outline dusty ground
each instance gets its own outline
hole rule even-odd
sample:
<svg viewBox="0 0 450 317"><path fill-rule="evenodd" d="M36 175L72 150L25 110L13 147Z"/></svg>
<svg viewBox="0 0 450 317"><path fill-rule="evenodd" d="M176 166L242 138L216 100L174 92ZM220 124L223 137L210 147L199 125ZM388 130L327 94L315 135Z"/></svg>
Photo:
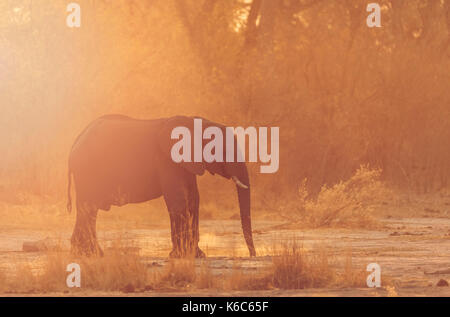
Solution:
<svg viewBox="0 0 450 317"><path fill-rule="evenodd" d="M377 262L381 267L383 277L388 277L391 286L382 285L380 289L358 288L349 288L253 291L217 291L213 290L151 291L127 294L119 292L78 291L76 295L89 296L261 296L450 296L450 287L436 287L437 282L442 278L450 282L450 217L434 218L427 217L403 219L390 217L382 220L380 229L374 230L346 229L283 229L272 221L254 221L254 236L258 257L248 258L240 227L239 220L201 220L201 247L208 255L208 264L213 274L222 274L238 266L240 270L251 272L259 268L270 265L272 250L280 242L294 238L300 239L306 249L315 250L314 245L326 246L333 257L339 259L351 253L354 267L363 270L368 263ZM161 229L100 230L99 235L100 242L106 251L117 238L139 249L140 254L149 267L163 267L167 262L167 255L171 248L168 227L161 225ZM67 249L70 231L60 232L49 237L48 231L30 230L22 230L11 228L0 229L0 267L7 270L21 263L29 263L38 269L44 253L40 252L22 252L23 242L47 238ZM68 294L60 293L33 294L33 296L59 296ZM199 260L196 265L201 265Z"/></svg>

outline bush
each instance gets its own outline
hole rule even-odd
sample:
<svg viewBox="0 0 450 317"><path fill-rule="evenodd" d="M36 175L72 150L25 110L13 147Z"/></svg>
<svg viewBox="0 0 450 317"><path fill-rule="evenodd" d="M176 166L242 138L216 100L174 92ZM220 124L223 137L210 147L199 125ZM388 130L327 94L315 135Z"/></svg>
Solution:
<svg viewBox="0 0 450 317"><path fill-rule="evenodd" d="M299 189L299 200L294 208L294 212L286 216L296 223L298 223L315 228L324 227L372 227L376 225L376 220L372 215L375 208L391 196L391 193L380 179L381 170L377 169L371 169L367 166L361 166L350 179L346 181L342 181L331 187L324 185L315 199L310 199L306 187L306 180L303 181Z"/></svg>

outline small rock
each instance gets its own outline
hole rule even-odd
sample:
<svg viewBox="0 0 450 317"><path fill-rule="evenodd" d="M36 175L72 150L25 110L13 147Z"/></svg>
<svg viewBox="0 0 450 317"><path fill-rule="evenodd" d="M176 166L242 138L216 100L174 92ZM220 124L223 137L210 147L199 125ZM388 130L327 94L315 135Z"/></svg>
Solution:
<svg viewBox="0 0 450 317"><path fill-rule="evenodd" d="M146 266L149 267L162 267L163 265L157 262L153 262L151 263L147 263Z"/></svg>
<svg viewBox="0 0 450 317"><path fill-rule="evenodd" d="M37 243L31 242L24 242L22 248L23 251L26 252L36 252L40 251L40 248L35 244Z"/></svg>
<svg viewBox="0 0 450 317"><path fill-rule="evenodd" d="M122 292L127 293L133 293L135 290L135 288L133 284L130 283L126 285L122 290Z"/></svg>
<svg viewBox="0 0 450 317"><path fill-rule="evenodd" d="M48 246L49 240L47 237L46 239L37 241L27 241L23 243L22 250L25 252L33 252L46 251L50 248Z"/></svg>
<svg viewBox="0 0 450 317"><path fill-rule="evenodd" d="M441 287L448 287L449 285L449 284L446 280L442 279L440 279L436 285L436 286Z"/></svg>

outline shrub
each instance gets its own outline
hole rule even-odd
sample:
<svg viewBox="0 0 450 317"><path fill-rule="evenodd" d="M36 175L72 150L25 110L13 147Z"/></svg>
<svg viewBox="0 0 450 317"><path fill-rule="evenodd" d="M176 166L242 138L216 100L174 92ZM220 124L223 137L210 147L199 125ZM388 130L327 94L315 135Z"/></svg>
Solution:
<svg viewBox="0 0 450 317"><path fill-rule="evenodd" d="M308 198L309 195L306 189L306 179L300 184L298 204L294 207L294 212L286 216L295 223L298 223L315 228L324 227L372 227L376 225L376 220L372 215L375 208L383 202L391 193L380 179L381 170L377 169L371 169L367 166L361 166L350 179L343 181L331 187L324 185L315 199Z"/></svg>

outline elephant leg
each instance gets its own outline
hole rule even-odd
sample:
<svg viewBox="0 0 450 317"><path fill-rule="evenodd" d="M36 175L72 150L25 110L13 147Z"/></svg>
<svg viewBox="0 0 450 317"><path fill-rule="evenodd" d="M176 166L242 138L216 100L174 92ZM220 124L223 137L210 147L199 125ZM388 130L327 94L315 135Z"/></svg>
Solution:
<svg viewBox="0 0 450 317"><path fill-rule="evenodd" d="M193 219L189 211L188 196L188 190L186 186L173 186L170 190L164 193L164 198L169 212L171 224L171 236L173 248L170 254L171 257L178 257L195 256L196 248L194 248L194 243L197 247L193 232Z"/></svg>
<svg viewBox="0 0 450 317"><path fill-rule="evenodd" d="M197 183L195 176L193 180L189 186L188 197L188 204L190 217L192 220L192 225L193 247L195 250L195 257L200 258L206 257L205 253L200 249L198 245L199 241L199 195Z"/></svg>
<svg viewBox="0 0 450 317"><path fill-rule="evenodd" d="M96 230L96 221L98 210L95 206L86 202L81 202L77 201L77 211L76 222L74 230L71 239L71 248L73 253L81 255L85 255L89 256L94 255L98 255L103 256L103 252L99 245L97 241Z"/></svg>
<svg viewBox="0 0 450 317"><path fill-rule="evenodd" d="M182 212L178 211L169 211L170 218L171 224L171 230L172 250L170 253L170 257L178 258L186 256L188 251L187 248L187 236L186 232L187 230L186 221L187 215Z"/></svg>
<svg viewBox="0 0 450 317"><path fill-rule="evenodd" d="M193 240L192 237L192 228L190 223L191 221L187 208L183 210L173 210L169 211L170 218L171 224L171 238L173 247L169 257L175 257L175 258L191 256L193 252L192 245Z"/></svg>

